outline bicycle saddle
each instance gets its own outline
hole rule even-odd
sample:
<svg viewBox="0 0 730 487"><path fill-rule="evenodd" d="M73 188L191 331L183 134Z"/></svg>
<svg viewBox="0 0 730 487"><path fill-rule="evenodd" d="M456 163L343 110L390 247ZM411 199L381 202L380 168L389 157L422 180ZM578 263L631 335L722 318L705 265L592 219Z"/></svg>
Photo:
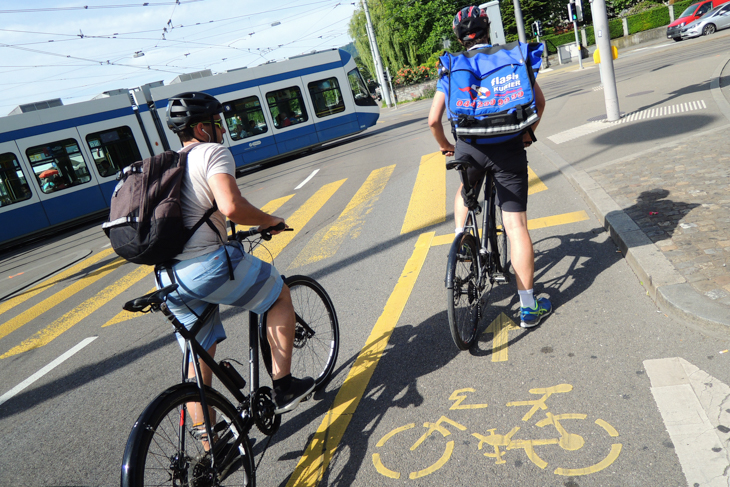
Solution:
<svg viewBox="0 0 730 487"><path fill-rule="evenodd" d="M466 170L475 164L468 160L454 160L446 163L446 170L456 169L460 171L462 170Z"/></svg>
<svg viewBox="0 0 730 487"><path fill-rule="evenodd" d="M146 295L132 300L124 304L123 309L132 312L146 312L150 311L150 308L156 308L165 301L168 294L176 290L179 284L170 284L170 285Z"/></svg>

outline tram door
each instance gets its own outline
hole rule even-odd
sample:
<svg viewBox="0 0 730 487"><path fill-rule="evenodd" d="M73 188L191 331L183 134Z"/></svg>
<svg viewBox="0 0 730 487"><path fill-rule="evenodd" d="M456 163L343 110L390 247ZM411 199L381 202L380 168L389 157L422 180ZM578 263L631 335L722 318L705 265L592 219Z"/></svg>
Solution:
<svg viewBox="0 0 730 487"><path fill-rule="evenodd" d="M356 133L360 131L358 119L350 93L349 82L341 68L326 71L322 71L304 76L301 78L313 108L313 119L318 139L321 143Z"/></svg>
<svg viewBox="0 0 730 487"><path fill-rule="evenodd" d="M95 173L91 168L91 161L87 153L83 148L83 141L75 128L70 128L23 139L17 141L18 147L30 167L29 176L40 189L39 196L42 207L51 226L79 218L109 208L103 197Z"/></svg>
<svg viewBox="0 0 730 487"><path fill-rule="evenodd" d="M23 159L22 154L14 141L0 143L0 229L2 229L2 241L11 240L42 229L48 227L49 222L40 202L40 187L36 183L29 165Z"/></svg>

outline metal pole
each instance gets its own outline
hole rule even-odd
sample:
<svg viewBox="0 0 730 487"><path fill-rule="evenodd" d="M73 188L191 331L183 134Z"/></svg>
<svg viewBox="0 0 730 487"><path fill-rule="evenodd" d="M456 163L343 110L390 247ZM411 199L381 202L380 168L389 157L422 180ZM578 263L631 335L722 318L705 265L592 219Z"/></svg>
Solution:
<svg viewBox="0 0 730 487"><path fill-rule="evenodd" d="M366 0L362 0L363 9L364 9L366 17L366 22L370 36L371 49L373 53L373 57L378 81L381 86L381 90L384 99L388 107L392 106L390 92L386 81L384 78L384 72L382 62L379 51L377 41L369 12L368 6Z"/></svg>
<svg viewBox="0 0 730 487"><path fill-rule="evenodd" d="M620 115L615 77L612 52L605 0L593 0L591 3L596 44L601 58L599 66L600 74L602 82L608 121L619 121Z"/></svg>
<svg viewBox="0 0 730 487"><path fill-rule="evenodd" d="M392 80L391 76L389 72L389 68L387 67L385 68L388 81L390 91L393 95L393 103L395 107L396 111L397 109L397 95L392 85Z"/></svg>
<svg viewBox="0 0 730 487"><path fill-rule="evenodd" d="M583 69L582 58L582 53L581 44L580 44L578 31L577 20L573 20L575 37L576 41L576 45L578 52L579 63L580 69Z"/></svg>
<svg viewBox="0 0 730 487"><path fill-rule="evenodd" d="M516 24L518 32L518 37L519 41L523 43L527 43L527 40L524 27L524 22L519 1L520 0L513 0L515 17Z"/></svg>

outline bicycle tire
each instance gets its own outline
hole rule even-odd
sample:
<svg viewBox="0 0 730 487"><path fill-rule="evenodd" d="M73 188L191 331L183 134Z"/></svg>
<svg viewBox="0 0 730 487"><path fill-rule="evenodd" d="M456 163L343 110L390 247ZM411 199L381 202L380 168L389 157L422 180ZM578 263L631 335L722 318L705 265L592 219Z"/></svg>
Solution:
<svg viewBox="0 0 730 487"><path fill-rule="evenodd" d="M294 309L297 319L291 369L292 377L313 377L315 381L315 392L324 388L331 378L339 352L340 338L338 321L334 307L328 294L318 282L308 276L296 275L285 278L284 282L290 289ZM269 345L265 335L267 314L264 314L260 339L262 355L267 372L271 375L271 357Z"/></svg>
<svg viewBox="0 0 730 487"><path fill-rule="evenodd" d="M218 441L213 445L218 465L212 468L205 461L207 456L202 440L193 436L192 421L190 414L185 412L189 404L195 403L200 404L200 393L194 384L178 384L161 393L140 415L131 432L125 450L121 475L121 487L139 487L149 485L179 485L188 487L214 485L255 487L255 480L253 456L245 425L240 415L230 402L213 389L206 388L206 400L208 407L215 415L215 431L218 435ZM204 477L211 473L217 483ZM183 439L179 437L181 429L185 431ZM183 450L179 449L182 442ZM233 447L238 442L238 448Z"/></svg>
<svg viewBox="0 0 730 487"><path fill-rule="evenodd" d="M462 233L455 238L448 256L446 284L447 292L447 313L450 331L454 342L460 350L467 350L473 345L477 337L477 328L480 314L478 282L478 246L474 235Z"/></svg>

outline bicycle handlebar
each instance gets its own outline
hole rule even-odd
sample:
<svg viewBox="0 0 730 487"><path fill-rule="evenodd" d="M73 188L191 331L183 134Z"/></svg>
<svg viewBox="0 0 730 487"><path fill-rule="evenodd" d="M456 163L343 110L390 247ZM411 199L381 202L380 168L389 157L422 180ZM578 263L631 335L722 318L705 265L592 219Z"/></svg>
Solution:
<svg viewBox="0 0 730 487"><path fill-rule="evenodd" d="M274 226L264 229L260 229L257 227L252 227L248 230L244 230L235 232L232 238L240 242L246 239L257 235L261 235L262 239L266 241L271 240L272 236L271 231L293 231L293 229L286 227L283 222Z"/></svg>

